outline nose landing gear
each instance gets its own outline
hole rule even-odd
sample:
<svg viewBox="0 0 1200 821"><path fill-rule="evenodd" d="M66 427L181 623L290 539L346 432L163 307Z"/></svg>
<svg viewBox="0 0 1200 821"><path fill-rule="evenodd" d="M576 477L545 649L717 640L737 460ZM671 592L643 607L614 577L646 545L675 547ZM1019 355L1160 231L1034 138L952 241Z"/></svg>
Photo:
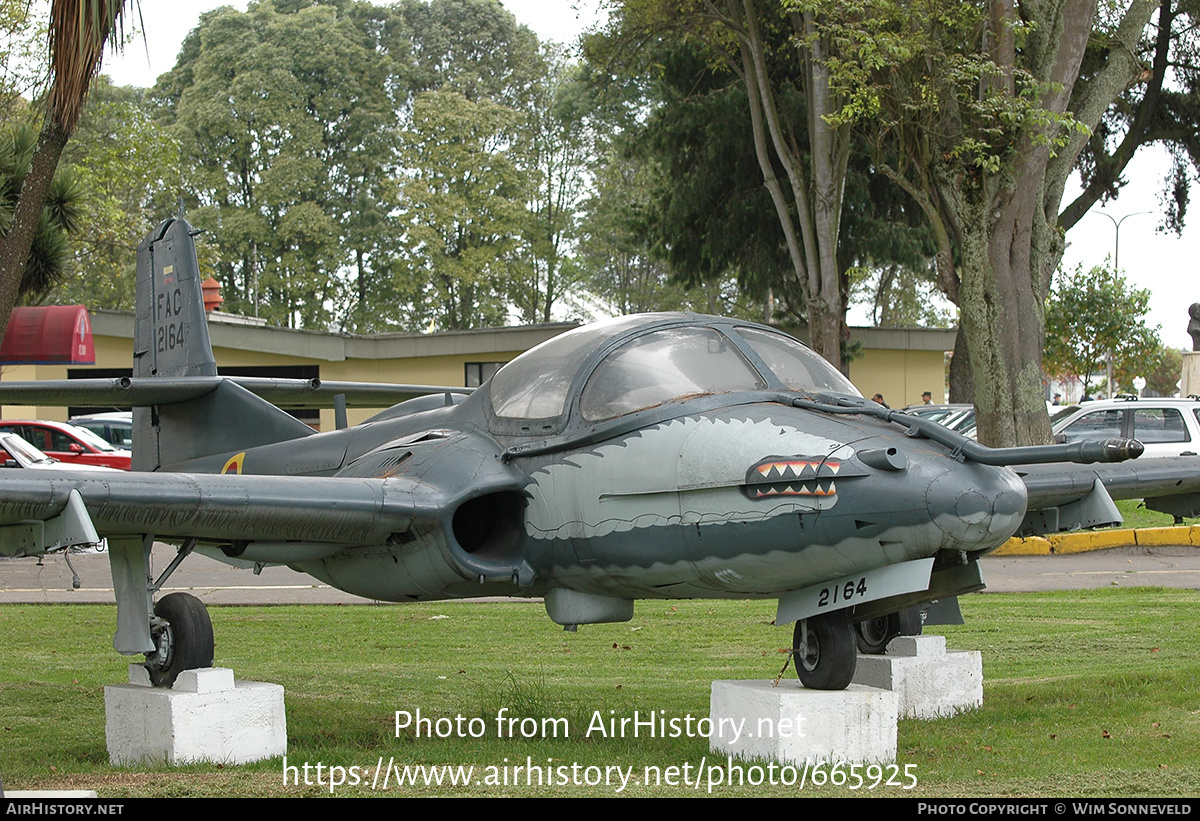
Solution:
<svg viewBox="0 0 1200 821"><path fill-rule="evenodd" d="M847 611L843 610L802 619L796 623L793 642L793 656L798 677L802 684L809 689L828 690L841 690L848 686L854 674L857 660L857 649L854 630Z"/></svg>

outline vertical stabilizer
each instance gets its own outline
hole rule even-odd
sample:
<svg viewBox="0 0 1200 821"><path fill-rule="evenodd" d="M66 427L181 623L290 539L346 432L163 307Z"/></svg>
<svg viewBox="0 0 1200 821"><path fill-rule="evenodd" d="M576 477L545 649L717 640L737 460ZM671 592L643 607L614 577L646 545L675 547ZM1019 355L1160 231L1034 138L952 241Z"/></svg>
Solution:
<svg viewBox="0 0 1200 821"><path fill-rule="evenodd" d="M215 377L218 373L211 345L193 236L199 233L180 217L162 222L138 247L136 291L137 312L135 329L133 374L136 379ZM187 401L134 408L132 469L146 471L169 469L200 459L311 435L313 429L232 382L221 382L205 395Z"/></svg>
<svg viewBox="0 0 1200 821"><path fill-rule="evenodd" d="M136 297L137 311L134 346L134 377L216 376L217 370L209 337L193 236L198 232L183 218L165 220L139 245L137 256Z"/></svg>

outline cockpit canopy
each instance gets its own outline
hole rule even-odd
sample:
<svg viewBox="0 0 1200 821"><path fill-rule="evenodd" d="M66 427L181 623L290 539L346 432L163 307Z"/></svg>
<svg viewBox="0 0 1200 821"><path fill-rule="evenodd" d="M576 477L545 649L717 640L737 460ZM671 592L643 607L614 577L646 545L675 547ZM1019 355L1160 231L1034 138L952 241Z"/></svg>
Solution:
<svg viewBox="0 0 1200 821"><path fill-rule="evenodd" d="M578 328L545 342L505 365L490 382L491 409L497 420L549 420L561 418L571 411L578 395L578 414L584 424L596 424L649 408L701 396L759 390L787 390L809 393L828 391L859 395L849 380L825 360L795 339L766 327L729 319L681 314L626 316ZM545 430L559 425L540 425Z"/></svg>

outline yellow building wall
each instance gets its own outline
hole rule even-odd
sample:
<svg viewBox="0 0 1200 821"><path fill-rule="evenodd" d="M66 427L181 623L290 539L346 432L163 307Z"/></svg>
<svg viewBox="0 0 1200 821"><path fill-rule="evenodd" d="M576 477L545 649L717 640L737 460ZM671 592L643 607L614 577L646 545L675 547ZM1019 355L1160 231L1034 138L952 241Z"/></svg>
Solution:
<svg viewBox="0 0 1200 821"><path fill-rule="evenodd" d="M54 365L18 365L16 366L4 366L0 371L0 379L7 381L34 381L52 379L66 379L67 367ZM0 408L0 416L6 421L41 419L55 421L66 421L67 417L66 408L52 406L46 407L36 406L10 405Z"/></svg>
<svg viewBox="0 0 1200 821"><path fill-rule="evenodd" d="M894 409L921 403L921 393L927 390L933 393L932 401L936 404L945 403L946 379L945 353L938 351L865 349L862 357L850 363L850 379L865 397L870 398L877 393L881 393L886 403Z"/></svg>

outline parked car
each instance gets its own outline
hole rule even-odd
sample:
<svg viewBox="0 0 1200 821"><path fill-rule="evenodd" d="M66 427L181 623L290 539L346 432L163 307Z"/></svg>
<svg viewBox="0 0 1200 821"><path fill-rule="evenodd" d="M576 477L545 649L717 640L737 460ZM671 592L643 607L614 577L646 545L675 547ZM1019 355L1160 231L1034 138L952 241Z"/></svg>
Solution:
<svg viewBox="0 0 1200 821"><path fill-rule="evenodd" d="M67 465L50 457L15 433L0 433L0 468L11 468L41 470L78 470L112 472L114 468L85 465Z"/></svg>
<svg viewBox="0 0 1200 821"><path fill-rule="evenodd" d="M1060 411L1051 419L1052 431L1057 442L1070 442L1087 439L1136 438L1146 446L1142 458L1200 454L1200 399L1118 397L1114 399L1091 401L1068 407Z"/></svg>
<svg viewBox="0 0 1200 821"><path fill-rule="evenodd" d="M958 432L963 432L974 427L974 406L970 404L951 404L929 405L919 404L906 407L902 410L906 413L926 418Z"/></svg>
<svg viewBox="0 0 1200 821"><path fill-rule="evenodd" d="M72 417L67 421L71 424L88 429L117 448L132 450L132 411L116 411L84 415Z"/></svg>
<svg viewBox="0 0 1200 821"><path fill-rule="evenodd" d="M0 421L0 432L16 434L46 454L69 466L80 465L92 465L129 470L131 466L131 451L117 448L90 431L67 423L35 420Z"/></svg>

